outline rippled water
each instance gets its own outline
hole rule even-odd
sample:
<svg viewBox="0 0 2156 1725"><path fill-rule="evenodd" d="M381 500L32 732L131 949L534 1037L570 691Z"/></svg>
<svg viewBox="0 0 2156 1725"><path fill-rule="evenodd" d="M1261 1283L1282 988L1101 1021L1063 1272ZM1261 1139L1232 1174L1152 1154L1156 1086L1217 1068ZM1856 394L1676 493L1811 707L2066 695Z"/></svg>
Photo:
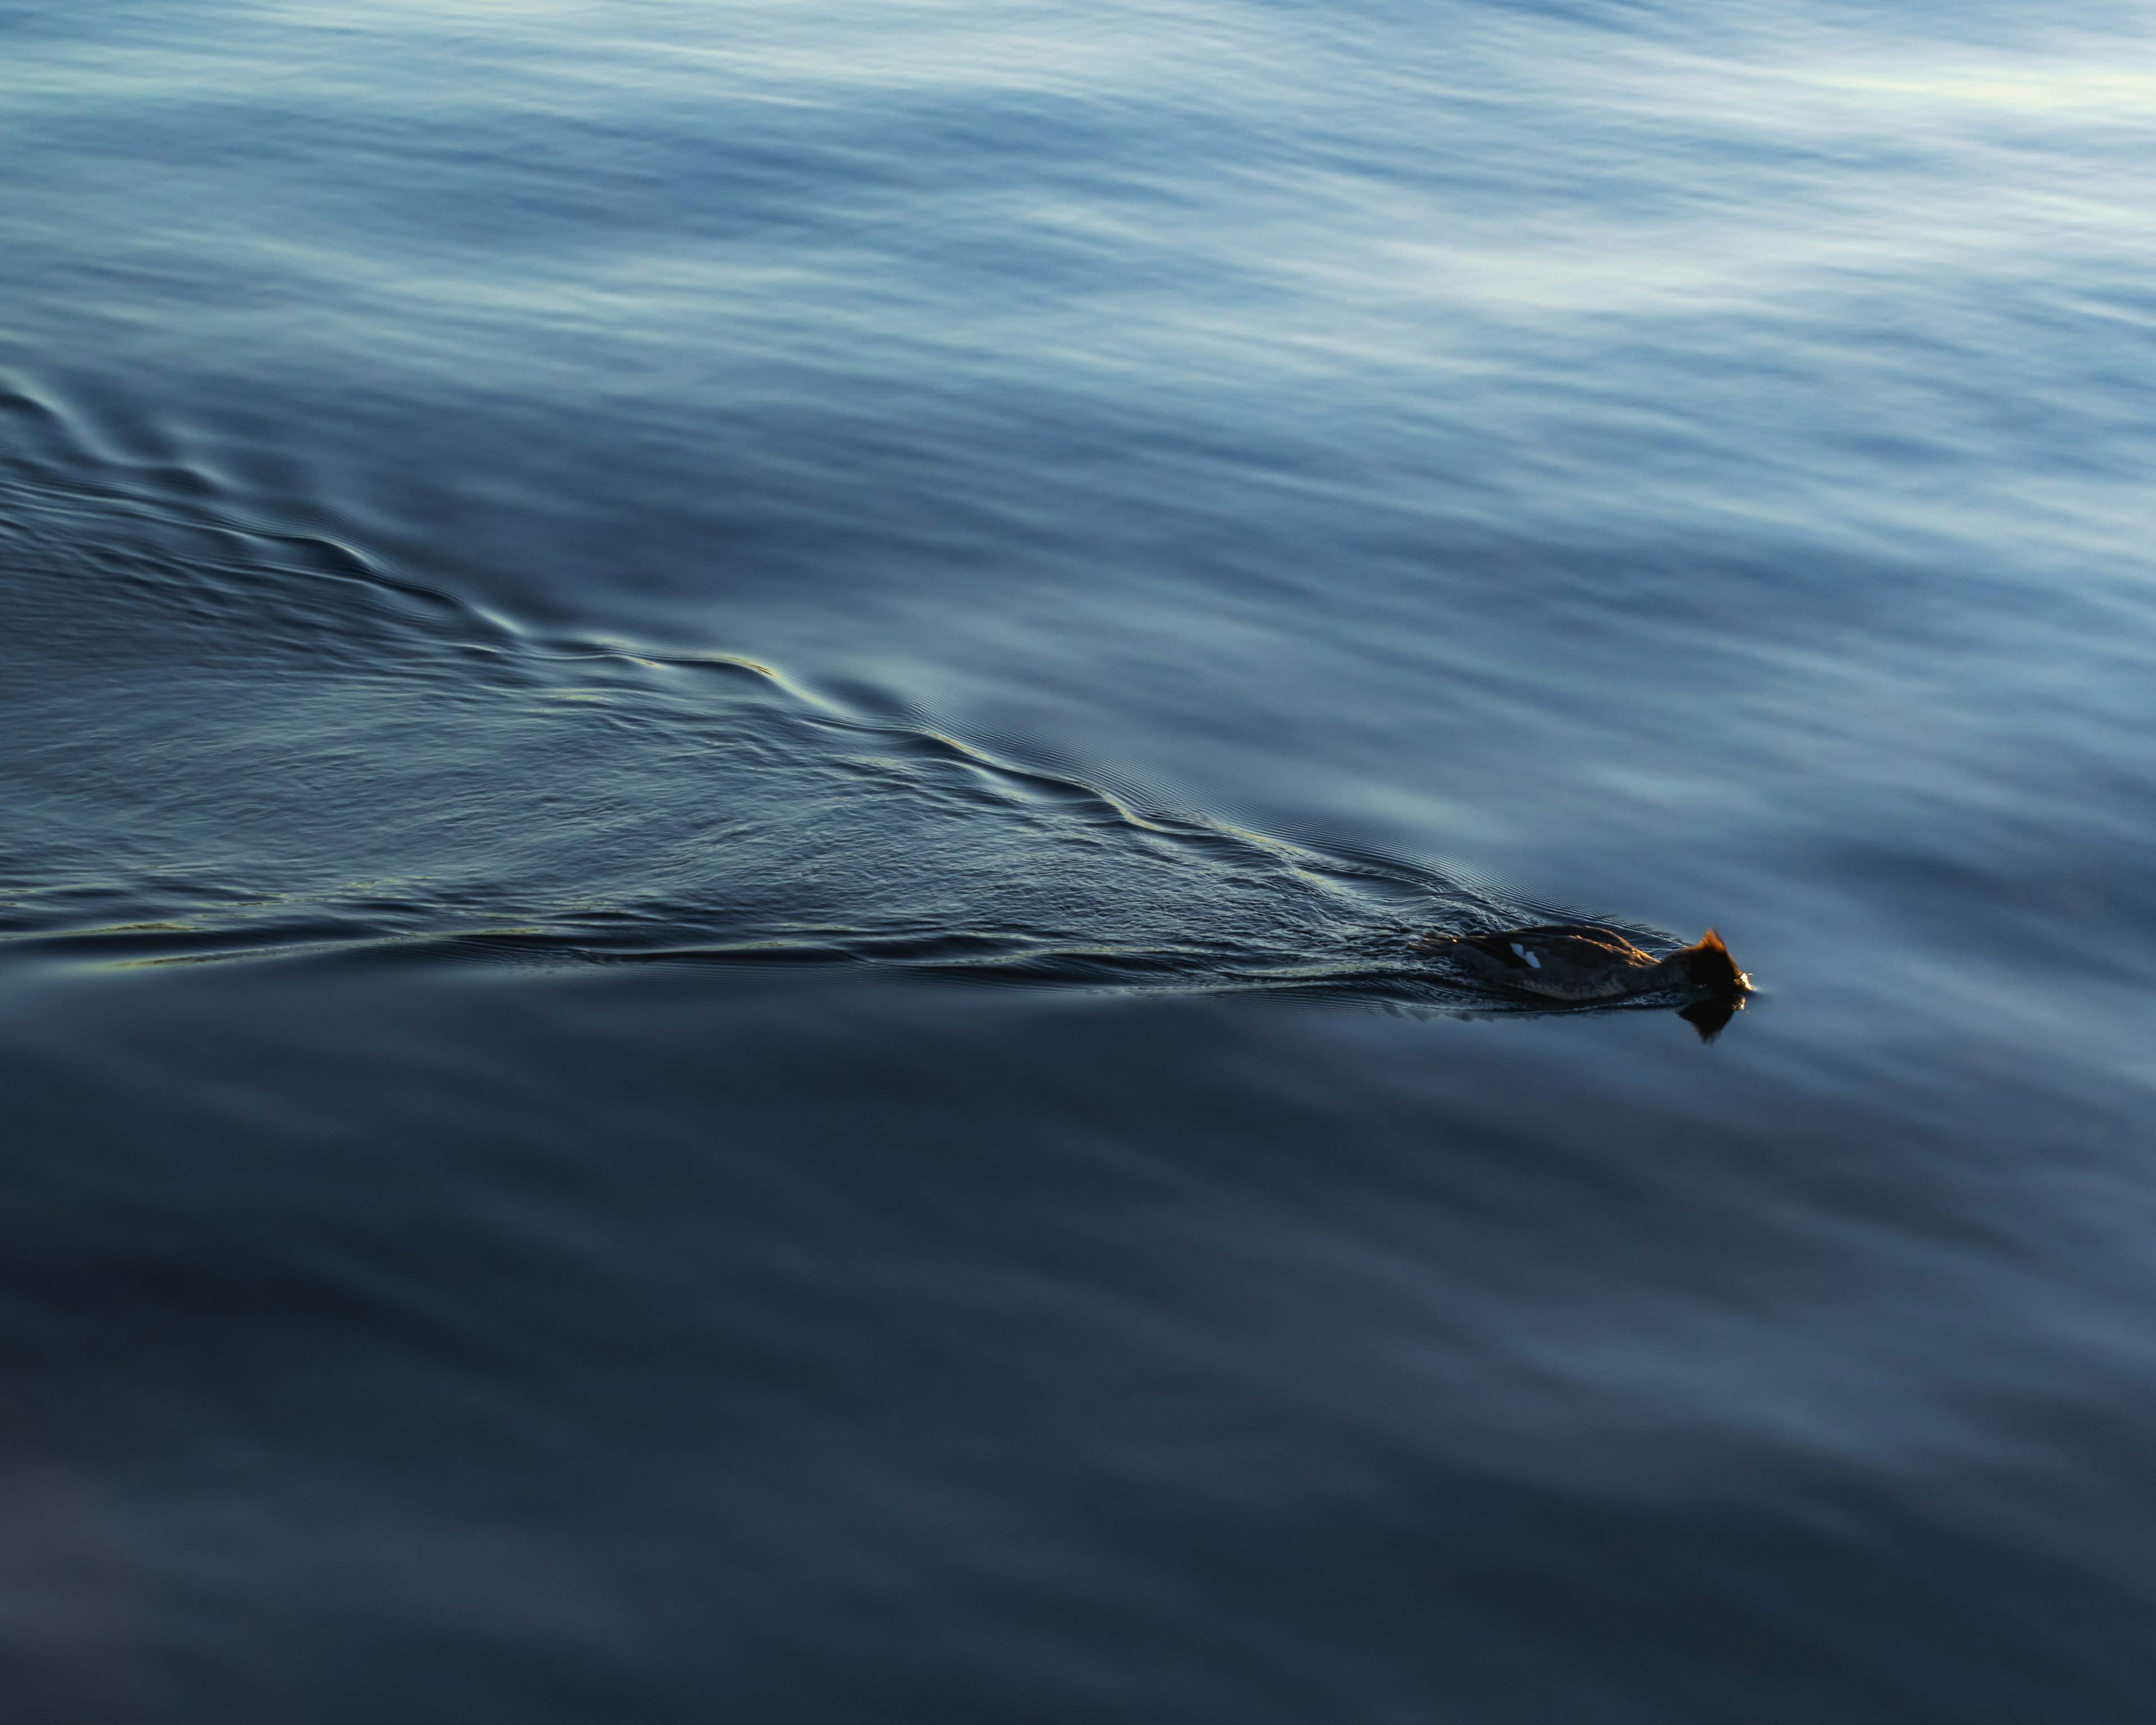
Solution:
<svg viewBox="0 0 2156 1725"><path fill-rule="evenodd" d="M1183 988L1277 987L1503 1008L1415 950L1430 931L1516 925L1535 910L1430 868L1350 845L1327 851L1163 807L1140 791L949 737L916 714L865 711L796 687L752 660L711 655L650 657L617 644L529 636L442 593L403 584L331 541L232 530L208 511L133 506L125 496L69 491L44 475L13 497L8 633L53 655L18 661L15 709L40 743L17 771L11 937L17 950L155 962L352 947L416 957L484 949L528 960L617 957L896 963L914 971ZM42 424L47 411L20 397L15 411Z"/></svg>
<svg viewBox="0 0 2156 1725"><path fill-rule="evenodd" d="M1 3L0 323L0 1060L13 1117L0 1218L0 1638L25 1718L1972 1720L2137 1720L2156 1671L2149 983L2156 971L2156 593L2149 554L2156 48L2138 13L1492 6L200 5ZM1524 1014L1414 952L1419 934L1543 917L1557 902L1666 944L1716 924L1763 991L1712 1049L1665 1012Z"/></svg>

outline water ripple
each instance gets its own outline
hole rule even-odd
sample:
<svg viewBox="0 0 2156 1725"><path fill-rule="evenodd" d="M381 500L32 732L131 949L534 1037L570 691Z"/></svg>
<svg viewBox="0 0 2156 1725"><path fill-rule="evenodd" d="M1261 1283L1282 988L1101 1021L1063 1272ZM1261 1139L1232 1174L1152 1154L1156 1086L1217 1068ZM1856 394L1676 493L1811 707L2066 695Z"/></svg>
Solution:
<svg viewBox="0 0 2156 1725"><path fill-rule="evenodd" d="M342 539L231 519L208 477L116 472L78 450L72 465L18 458L0 481L0 521L15 576L1 601L6 628L44 646L6 673L23 739L6 765L6 793L38 843L5 852L0 938L12 952L104 964L193 962L332 949L484 953L516 960L873 964L924 973L1094 988L1288 990L1502 1009L1407 950L1415 936L1563 914L1438 866L1324 836L1270 834L1180 806L1154 791L1019 745L964 738L886 691L819 692L747 656L690 655L520 628L413 580ZM62 444L64 424L19 391L8 404Z"/></svg>

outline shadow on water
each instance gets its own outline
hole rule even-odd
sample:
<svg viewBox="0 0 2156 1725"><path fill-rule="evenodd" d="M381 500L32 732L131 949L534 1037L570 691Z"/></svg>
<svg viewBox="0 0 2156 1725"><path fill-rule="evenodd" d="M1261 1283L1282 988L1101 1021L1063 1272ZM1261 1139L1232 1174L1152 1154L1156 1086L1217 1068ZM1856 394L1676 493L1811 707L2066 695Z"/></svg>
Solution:
<svg viewBox="0 0 2156 1725"><path fill-rule="evenodd" d="M0 475L0 536L10 567L0 624L39 650L14 657L3 675L20 741L4 766L12 821L0 927L13 952L103 963L200 963L333 948L439 957L446 949L501 963L858 963L951 978L1117 990L1270 992L1478 1013L1543 1011L1410 951L1416 938L1568 916L1450 870L1335 838L1275 835L1175 806L1168 798L1022 744L963 739L901 701L813 690L747 656L649 652L629 643L536 633L409 578L336 536L246 521L211 477L181 463L131 470L95 454L61 411L18 388L2 397L18 445ZM1599 921L1658 952L1676 943L1657 931ZM1685 1014L1708 1037L1729 1012L1701 1002ZM1620 1009L1681 1004L1649 996Z"/></svg>

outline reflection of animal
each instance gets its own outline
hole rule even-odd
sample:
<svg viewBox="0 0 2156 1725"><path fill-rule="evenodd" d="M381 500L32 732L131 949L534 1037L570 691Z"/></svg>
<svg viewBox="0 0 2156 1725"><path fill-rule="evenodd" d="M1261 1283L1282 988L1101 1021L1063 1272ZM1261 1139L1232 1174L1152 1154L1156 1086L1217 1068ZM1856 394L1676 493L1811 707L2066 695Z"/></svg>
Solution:
<svg viewBox="0 0 2156 1725"><path fill-rule="evenodd" d="M1545 926L1454 937L1432 935L1417 943L1419 950L1445 957L1471 977L1505 990L1569 1002L1594 1002L1666 991L1736 999L1749 991L1749 979L1737 968L1718 935L1710 929L1698 943L1657 959L1614 932L1599 927Z"/></svg>

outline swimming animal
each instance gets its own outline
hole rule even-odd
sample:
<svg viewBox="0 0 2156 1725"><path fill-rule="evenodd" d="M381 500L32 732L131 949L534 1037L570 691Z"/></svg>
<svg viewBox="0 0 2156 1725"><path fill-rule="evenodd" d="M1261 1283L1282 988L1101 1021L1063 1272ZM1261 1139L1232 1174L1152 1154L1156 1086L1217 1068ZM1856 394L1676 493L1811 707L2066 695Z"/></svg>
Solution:
<svg viewBox="0 0 2156 1725"><path fill-rule="evenodd" d="M1461 936L1429 935L1416 943L1418 950L1445 957L1469 976L1505 992L1574 1004L1604 1002L1651 993L1677 993L1693 997L1681 1014L1710 1041L1741 1006L1752 985L1712 928L1695 944L1657 959L1613 931L1591 926L1558 925L1483 932Z"/></svg>
<svg viewBox="0 0 2156 1725"><path fill-rule="evenodd" d="M1431 935L1418 943L1419 949L1446 957L1471 975L1503 988L1570 1002L1599 1001L1666 990L1735 992L1748 991L1748 980L1735 964L1717 932L1709 929L1699 942L1658 959L1610 930L1584 926L1543 926L1451 937Z"/></svg>

